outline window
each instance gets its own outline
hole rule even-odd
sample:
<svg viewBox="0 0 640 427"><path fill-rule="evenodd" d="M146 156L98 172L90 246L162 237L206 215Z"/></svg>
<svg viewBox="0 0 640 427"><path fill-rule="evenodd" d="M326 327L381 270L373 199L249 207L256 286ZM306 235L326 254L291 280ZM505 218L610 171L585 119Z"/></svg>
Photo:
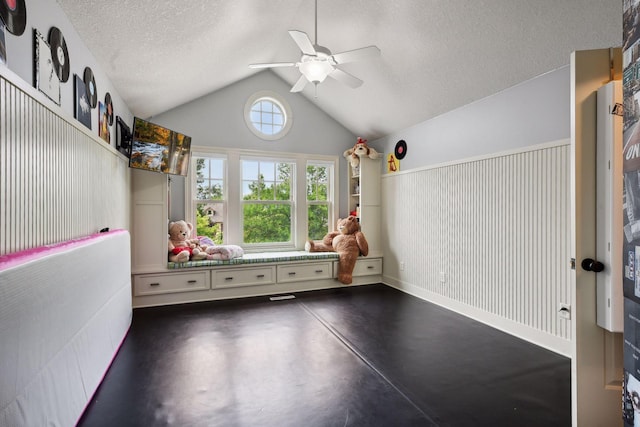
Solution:
<svg viewBox="0 0 640 427"><path fill-rule="evenodd" d="M306 170L306 183L308 230L308 235L311 240L321 240L329 231L329 225L331 210L331 194L330 180L333 170L333 164L326 163L308 162Z"/></svg>
<svg viewBox="0 0 640 427"><path fill-rule="evenodd" d="M243 229L243 243L248 244L275 243L287 243L292 242L293 223L293 191L295 180L295 163L280 161L242 159L241 163L242 173L242 207Z"/></svg>
<svg viewBox="0 0 640 427"><path fill-rule="evenodd" d="M197 236L205 236L210 238L214 243L221 244L224 242L224 227L226 207L225 194L225 159L221 157L204 157L194 156L193 161L195 173L195 193L194 205L196 230Z"/></svg>
<svg viewBox="0 0 640 427"><path fill-rule="evenodd" d="M287 102L275 92L261 91L251 96L247 101L245 105L245 120L249 128L254 134L262 139L269 140L276 140L286 135L291 127L292 121L292 114Z"/></svg>
<svg viewBox="0 0 640 427"><path fill-rule="evenodd" d="M279 153L208 147L192 147L190 179L185 180L185 219L196 225L197 235L210 237L215 243L240 245L248 252L276 250L301 250L308 238L321 239L331 228L337 217L337 190L335 184L339 156Z"/></svg>

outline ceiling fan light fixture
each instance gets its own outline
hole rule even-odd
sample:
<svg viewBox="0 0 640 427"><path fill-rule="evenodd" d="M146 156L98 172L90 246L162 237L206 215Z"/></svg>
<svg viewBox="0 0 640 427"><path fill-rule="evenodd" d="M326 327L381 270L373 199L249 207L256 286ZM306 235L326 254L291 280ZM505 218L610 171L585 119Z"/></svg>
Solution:
<svg viewBox="0 0 640 427"><path fill-rule="evenodd" d="M330 73L335 69L328 61L324 60L318 60L311 58L310 59L301 63L299 67L300 72L302 73L309 82L316 83L320 83L324 81L329 73Z"/></svg>

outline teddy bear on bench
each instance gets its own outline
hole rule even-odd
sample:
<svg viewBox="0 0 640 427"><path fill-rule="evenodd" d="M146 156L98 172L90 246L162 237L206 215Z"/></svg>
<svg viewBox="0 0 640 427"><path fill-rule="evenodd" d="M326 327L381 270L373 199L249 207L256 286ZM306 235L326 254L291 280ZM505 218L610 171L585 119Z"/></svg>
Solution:
<svg viewBox="0 0 640 427"><path fill-rule="evenodd" d="M318 241L308 240L305 245L306 252L337 252L339 256L339 263L338 280L344 284L351 284L353 271L359 255L367 256L369 251L367 241L364 234L360 230L360 225L355 216L351 216L337 221L337 231L331 232L324 236L323 241Z"/></svg>

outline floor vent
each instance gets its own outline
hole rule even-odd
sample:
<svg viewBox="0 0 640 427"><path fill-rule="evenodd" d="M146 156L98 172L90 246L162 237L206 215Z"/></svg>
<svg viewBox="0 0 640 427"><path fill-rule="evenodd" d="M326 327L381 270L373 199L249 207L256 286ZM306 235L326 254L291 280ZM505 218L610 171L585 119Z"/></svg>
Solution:
<svg viewBox="0 0 640 427"><path fill-rule="evenodd" d="M291 299L295 299L295 296L293 295L283 295L281 296L276 296L270 297L270 301L278 301Z"/></svg>

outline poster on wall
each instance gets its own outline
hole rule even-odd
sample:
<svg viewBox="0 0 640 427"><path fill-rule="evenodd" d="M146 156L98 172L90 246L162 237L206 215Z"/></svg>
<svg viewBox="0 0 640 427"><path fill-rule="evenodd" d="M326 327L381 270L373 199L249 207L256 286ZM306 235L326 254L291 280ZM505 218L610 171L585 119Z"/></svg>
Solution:
<svg viewBox="0 0 640 427"><path fill-rule="evenodd" d="M640 426L640 273L638 269L640 265L640 129L638 121L640 117L640 10L639 1L625 1L623 13L624 38L623 43L623 96L624 100L623 141L623 168L624 172L623 189L623 227L624 231L623 250L624 336L623 362L624 370L622 401L624 426Z"/></svg>
<svg viewBox="0 0 640 427"><path fill-rule="evenodd" d="M42 92L50 99L60 106L61 101L60 80L55 71L50 46L43 36L38 30L34 30L34 64L35 84L36 88Z"/></svg>
<svg viewBox="0 0 640 427"><path fill-rule="evenodd" d="M87 128L91 129L91 110L87 96L85 83L84 83L83 79L76 75L74 75L75 101L74 106L74 110L75 118L80 122L86 126Z"/></svg>
<svg viewBox="0 0 640 427"><path fill-rule="evenodd" d="M99 136L108 144L110 144L110 134L108 118L107 109L106 105L101 102L98 102Z"/></svg>

